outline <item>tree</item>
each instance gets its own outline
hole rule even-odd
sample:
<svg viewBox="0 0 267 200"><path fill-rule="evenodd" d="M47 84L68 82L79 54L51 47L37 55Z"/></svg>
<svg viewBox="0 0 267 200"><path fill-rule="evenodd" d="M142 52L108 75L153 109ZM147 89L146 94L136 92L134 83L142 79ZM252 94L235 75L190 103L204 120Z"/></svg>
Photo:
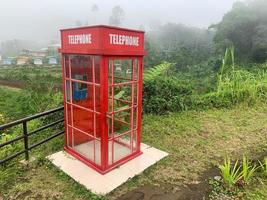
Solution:
<svg viewBox="0 0 267 200"><path fill-rule="evenodd" d="M214 38L214 41L216 44L218 52L222 53L228 46L234 45L235 47L237 60L240 62L247 61L262 62L267 59L267 31L267 0L252 0L254 1L242 2L236 2L233 6L232 10L226 14L221 22L211 27L216 29L216 34Z"/></svg>
<svg viewBox="0 0 267 200"><path fill-rule="evenodd" d="M116 7L113 7L111 16L110 16L109 20L109 24L111 25L118 26L122 24L122 22L124 19L125 14L123 9L119 6L114 6Z"/></svg>
<svg viewBox="0 0 267 200"><path fill-rule="evenodd" d="M148 55L146 59L146 65L152 66L158 64L164 60L172 63L176 63L176 67L180 70L187 69L187 65L194 65L207 60L212 55L213 45L212 41L214 33L206 30L187 26L180 24L167 23L169 24L162 25L158 28L147 33L146 39L146 43L145 47L148 52Z"/></svg>
<svg viewBox="0 0 267 200"><path fill-rule="evenodd" d="M92 7L91 8L92 13L93 12L97 12L99 9L97 5L95 4L94 3Z"/></svg>
<svg viewBox="0 0 267 200"><path fill-rule="evenodd" d="M80 20L76 20L75 25L78 27L82 26L82 22Z"/></svg>

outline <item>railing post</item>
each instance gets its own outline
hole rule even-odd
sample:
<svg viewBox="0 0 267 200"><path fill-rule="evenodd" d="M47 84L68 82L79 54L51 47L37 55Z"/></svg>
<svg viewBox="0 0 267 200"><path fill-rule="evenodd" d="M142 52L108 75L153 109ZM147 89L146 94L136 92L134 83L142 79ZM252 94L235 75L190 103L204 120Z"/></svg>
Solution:
<svg viewBox="0 0 267 200"><path fill-rule="evenodd" d="M28 142L28 138L27 125L27 121L24 121L23 124L23 128L24 142L25 156L25 160L28 161L29 159L29 153Z"/></svg>

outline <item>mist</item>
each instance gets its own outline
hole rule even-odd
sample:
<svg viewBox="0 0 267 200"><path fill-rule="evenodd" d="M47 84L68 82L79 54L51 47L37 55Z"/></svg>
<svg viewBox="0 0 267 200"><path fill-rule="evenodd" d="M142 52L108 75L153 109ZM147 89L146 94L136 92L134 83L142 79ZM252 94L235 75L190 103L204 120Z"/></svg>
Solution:
<svg viewBox="0 0 267 200"><path fill-rule="evenodd" d="M124 20L120 26L137 29L143 27L146 31L157 25L164 24L168 22L173 23L181 23L189 26L193 26L201 28L207 28L210 24L219 22L227 11L230 10L235 0L219 0L221 1L207 0L198 1L194 0L150 0L146 1L140 0L131 1L119 0L104 0L100 1L80 0L47 0L43 1L39 0L10 0L8 1L1 1L0 6L0 23L1 27L0 36L0 42L3 41L16 39L32 41L42 43L46 43L54 40L59 41L59 30L63 28L77 26L77 23L81 25L108 24L108 20L111 14L113 7L118 5L125 11ZM97 5L97 10L92 10L93 5Z"/></svg>

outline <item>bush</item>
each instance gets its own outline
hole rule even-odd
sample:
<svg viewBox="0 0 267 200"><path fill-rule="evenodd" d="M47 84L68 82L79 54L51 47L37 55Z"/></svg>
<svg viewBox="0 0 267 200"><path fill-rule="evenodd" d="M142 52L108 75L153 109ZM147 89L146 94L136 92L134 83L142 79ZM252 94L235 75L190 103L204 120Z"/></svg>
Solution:
<svg viewBox="0 0 267 200"><path fill-rule="evenodd" d="M168 112L178 111L185 110L187 106L187 101L190 101L190 95L192 94L192 90L190 86L179 84L180 83L176 80L172 78L168 77L163 77L161 76L156 79L152 79L144 83L143 94L143 111L146 113L153 113L160 114Z"/></svg>

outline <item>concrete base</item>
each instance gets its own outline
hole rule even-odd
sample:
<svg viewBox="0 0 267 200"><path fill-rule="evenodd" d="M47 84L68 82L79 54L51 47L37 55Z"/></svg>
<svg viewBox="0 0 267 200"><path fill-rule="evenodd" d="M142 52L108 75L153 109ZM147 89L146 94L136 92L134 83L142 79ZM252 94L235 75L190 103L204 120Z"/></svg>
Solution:
<svg viewBox="0 0 267 200"><path fill-rule="evenodd" d="M58 167L76 181L85 186L89 190L97 194L102 195L107 194L116 188L121 185L129 179L141 173L146 169L168 155L168 153L162 151L142 143L141 146L141 151L144 153L134 159L129 161L121 166L103 175L102 175L89 167L72 156L68 154L63 151L58 152L47 157L54 165Z"/></svg>

